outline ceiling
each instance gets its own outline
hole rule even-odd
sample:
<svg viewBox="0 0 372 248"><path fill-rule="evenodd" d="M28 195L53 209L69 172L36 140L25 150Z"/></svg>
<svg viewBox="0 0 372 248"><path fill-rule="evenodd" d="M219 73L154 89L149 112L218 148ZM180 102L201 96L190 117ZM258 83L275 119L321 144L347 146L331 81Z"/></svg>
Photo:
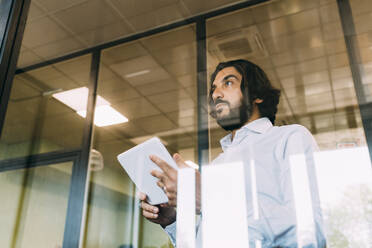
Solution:
<svg viewBox="0 0 372 248"><path fill-rule="evenodd" d="M277 118L277 125L296 123L304 125L312 131L322 149L334 149L336 142L360 140L359 144L365 144L364 136L337 6L335 0L281 0L245 9L211 19L207 21L208 75L219 61L236 58L213 50L217 41L230 40L233 31L242 32L238 38L245 38L252 27L256 30L263 45L261 54L247 54L245 50L237 50L239 56L251 60L261 66L277 88L283 90ZM112 126L95 128L94 147L102 153L107 164L116 164L115 158L117 154L131 147L140 140L152 135L161 137L171 152L182 151L188 159L196 161L197 123L196 56L195 27L190 25L104 50L101 57L98 94L108 100L116 110L128 117L130 122ZM18 67L22 67L126 36L230 4L238 1L208 1L174 0L148 1L144 0L121 1L117 0L92 1L71 0L67 1L33 0L26 28ZM87 55L17 75L14 84L3 134L2 141L8 144L17 144L27 142L37 137L44 142L49 141L45 149L75 148L80 146L85 121L71 109L50 97L50 92L56 90L66 90L88 85L91 56ZM351 0L353 11L359 14L355 18L358 45L364 70L363 79L365 99L371 99L372 69L372 22L366 20L371 17L372 7L368 0L361 1ZM210 119L212 158L219 152L218 139L227 134L218 127L214 121ZM130 76L143 71L149 72L134 76ZM36 146L27 149L41 150Z"/></svg>
<svg viewBox="0 0 372 248"><path fill-rule="evenodd" d="M104 43L151 29L163 25L184 19L195 15L240 2L236 0L218 0L210 1L204 0L200 1L192 0L158 0L154 1L146 0L68 0L64 1L54 0L32 0L25 30L18 67L20 68L76 51L95 46Z"/></svg>

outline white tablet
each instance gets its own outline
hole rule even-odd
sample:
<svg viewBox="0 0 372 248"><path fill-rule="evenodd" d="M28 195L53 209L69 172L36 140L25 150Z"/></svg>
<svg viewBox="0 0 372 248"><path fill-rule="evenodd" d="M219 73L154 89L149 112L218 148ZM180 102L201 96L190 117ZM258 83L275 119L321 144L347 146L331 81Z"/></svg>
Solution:
<svg viewBox="0 0 372 248"><path fill-rule="evenodd" d="M165 147L161 142L159 138L154 137L122 153L117 156L118 160L127 173L131 179L135 184L140 191L144 193L148 196L148 202L153 205L155 205L168 202L168 198L162 189L156 184L158 179L149 173L153 170L161 170L155 163L150 160L149 156L154 154L166 162L171 166L176 169L178 168L177 165Z"/></svg>

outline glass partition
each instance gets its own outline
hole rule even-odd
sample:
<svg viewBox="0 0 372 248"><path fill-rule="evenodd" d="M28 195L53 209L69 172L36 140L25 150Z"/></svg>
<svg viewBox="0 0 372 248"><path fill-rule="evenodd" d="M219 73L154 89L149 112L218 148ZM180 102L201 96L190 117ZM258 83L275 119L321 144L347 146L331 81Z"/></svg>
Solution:
<svg viewBox="0 0 372 248"><path fill-rule="evenodd" d="M46 248L55 247L62 247L67 208L73 162L67 162L65 163L53 164L34 168L0 172L0 196L3 200L0 209L3 214L0 217L0 227L2 231L0 234L0 243L1 247L42 247Z"/></svg>
<svg viewBox="0 0 372 248"><path fill-rule="evenodd" d="M61 62L34 70L16 75L13 83L5 121L0 141L0 160L60 150L80 149L81 145L84 123L85 118L78 114L86 110L88 91L87 87L89 79L91 55L84 56Z"/></svg>
<svg viewBox="0 0 372 248"><path fill-rule="evenodd" d="M91 180L96 186L92 188L89 195L86 234L84 241L85 247L171 247L167 236L160 226L152 223L142 217L135 194L135 187L117 160L117 155L154 136L159 137L171 154L178 152L186 160L197 162L197 153L196 149L197 139L196 125L197 121L196 77L196 50L194 25L190 25L108 49L102 52L99 79L98 97L102 97L112 109L128 119L111 124L103 125L98 124L98 113L101 106L96 106L96 114L97 122L95 126L93 148L103 156L103 163L100 168L92 173ZM111 117L107 114L104 120L108 121Z"/></svg>
<svg viewBox="0 0 372 248"><path fill-rule="evenodd" d="M266 72L273 86L281 90L281 95L275 125L301 124L310 130L318 145L320 151L314 154L316 175L327 243L327 247L369 247L371 240L371 224L372 177L371 164L349 62L337 4L336 1L274 1L251 8L238 11L207 20L208 76L212 73L219 62L241 58L251 61L259 66ZM364 71L363 80L367 100L370 93L368 71L371 51L368 47L372 44L369 38L371 1L351 1L353 11L361 60L360 65ZM215 121L210 119L210 148L212 161L222 152L219 140L228 133L221 129ZM265 189L257 188L259 205L264 198ZM264 182L257 182L258 187L266 187ZM296 174L292 180L296 182Z"/></svg>

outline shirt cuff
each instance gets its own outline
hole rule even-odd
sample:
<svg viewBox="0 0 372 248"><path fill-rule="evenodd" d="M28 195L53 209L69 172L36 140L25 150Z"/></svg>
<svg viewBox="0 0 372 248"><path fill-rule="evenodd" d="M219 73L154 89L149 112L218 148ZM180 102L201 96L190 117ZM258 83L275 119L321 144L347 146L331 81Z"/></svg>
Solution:
<svg viewBox="0 0 372 248"><path fill-rule="evenodd" d="M176 247L176 233L177 225L176 220L175 222L169 225L164 228L165 231L168 235L174 247Z"/></svg>

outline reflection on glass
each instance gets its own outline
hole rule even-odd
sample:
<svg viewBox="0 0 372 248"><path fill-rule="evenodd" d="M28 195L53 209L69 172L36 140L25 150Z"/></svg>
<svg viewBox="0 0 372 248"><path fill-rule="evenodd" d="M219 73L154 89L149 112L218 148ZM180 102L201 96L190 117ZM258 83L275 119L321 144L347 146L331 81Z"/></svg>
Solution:
<svg viewBox="0 0 372 248"><path fill-rule="evenodd" d="M0 159L19 157L39 153L68 149L73 149L80 148L84 124L84 120L81 116L77 115L73 109L57 100L52 95L88 85L89 80L90 64L90 55L87 55L48 66L38 69L16 75L14 79L4 125L0 142ZM86 108L86 101L82 103L82 107Z"/></svg>
<svg viewBox="0 0 372 248"><path fill-rule="evenodd" d="M117 160L117 155L140 143L154 136L158 136L171 154L178 152L195 167L197 162L196 149L197 134L196 129L197 104L196 93L196 55L195 32L193 26L186 26L174 30L127 43L102 51L99 76L98 95L109 102L111 106L121 114L128 118L128 122L115 124L109 126L95 127L93 148L102 154L105 166L101 170L92 172L91 177L92 184L88 201L87 220L84 241L84 247L93 247L98 244L104 247L134 247L159 248L172 247L168 237L160 226L152 223L144 218L138 204L135 187Z"/></svg>
<svg viewBox="0 0 372 248"><path fill-rule="evenodd" d="M2 172L0 174L0 195L2 202L0 205L1 216L0 220L0 247L38 247L43 248L58 247L62 247L67 207L68 198L70 187L70 182L72 167L72 162L39 167L30 169L26 169Z"/></svg>
<svg viewBox="0 0 372 248"><path fill-rule="evenodd" d="M209 76L219 62L240 58L250 60L264 69L273 85L282 91L275 125L300 124L308 128L314 136L321 152L314 154L317 179L324 224L324 229L329 247L369 247L372 230L369 211L371 207L367 195L370 189L371 173L370 160L366 146L366 141L343 34L338 8L336 1L276 1L216 17L207 21L208 72ZM365 99L367 103L371 92L369 86L370 78L371 44L370 40L371 26L368 20L372 6L369 0L354 1L350 0L356 29L357 49L361 59L360 63ZM213 159L221 152L219 141L226 133L218 127L217 123L211 120L210 125L210 151ZM306 207L300 206L301 210L305 211ZM262 183L257 179L258 186ZM298 203L305 203L300 199ZM357 233L361 233L360 240ZM256 169L259 173L259 164Z"/></svg>

